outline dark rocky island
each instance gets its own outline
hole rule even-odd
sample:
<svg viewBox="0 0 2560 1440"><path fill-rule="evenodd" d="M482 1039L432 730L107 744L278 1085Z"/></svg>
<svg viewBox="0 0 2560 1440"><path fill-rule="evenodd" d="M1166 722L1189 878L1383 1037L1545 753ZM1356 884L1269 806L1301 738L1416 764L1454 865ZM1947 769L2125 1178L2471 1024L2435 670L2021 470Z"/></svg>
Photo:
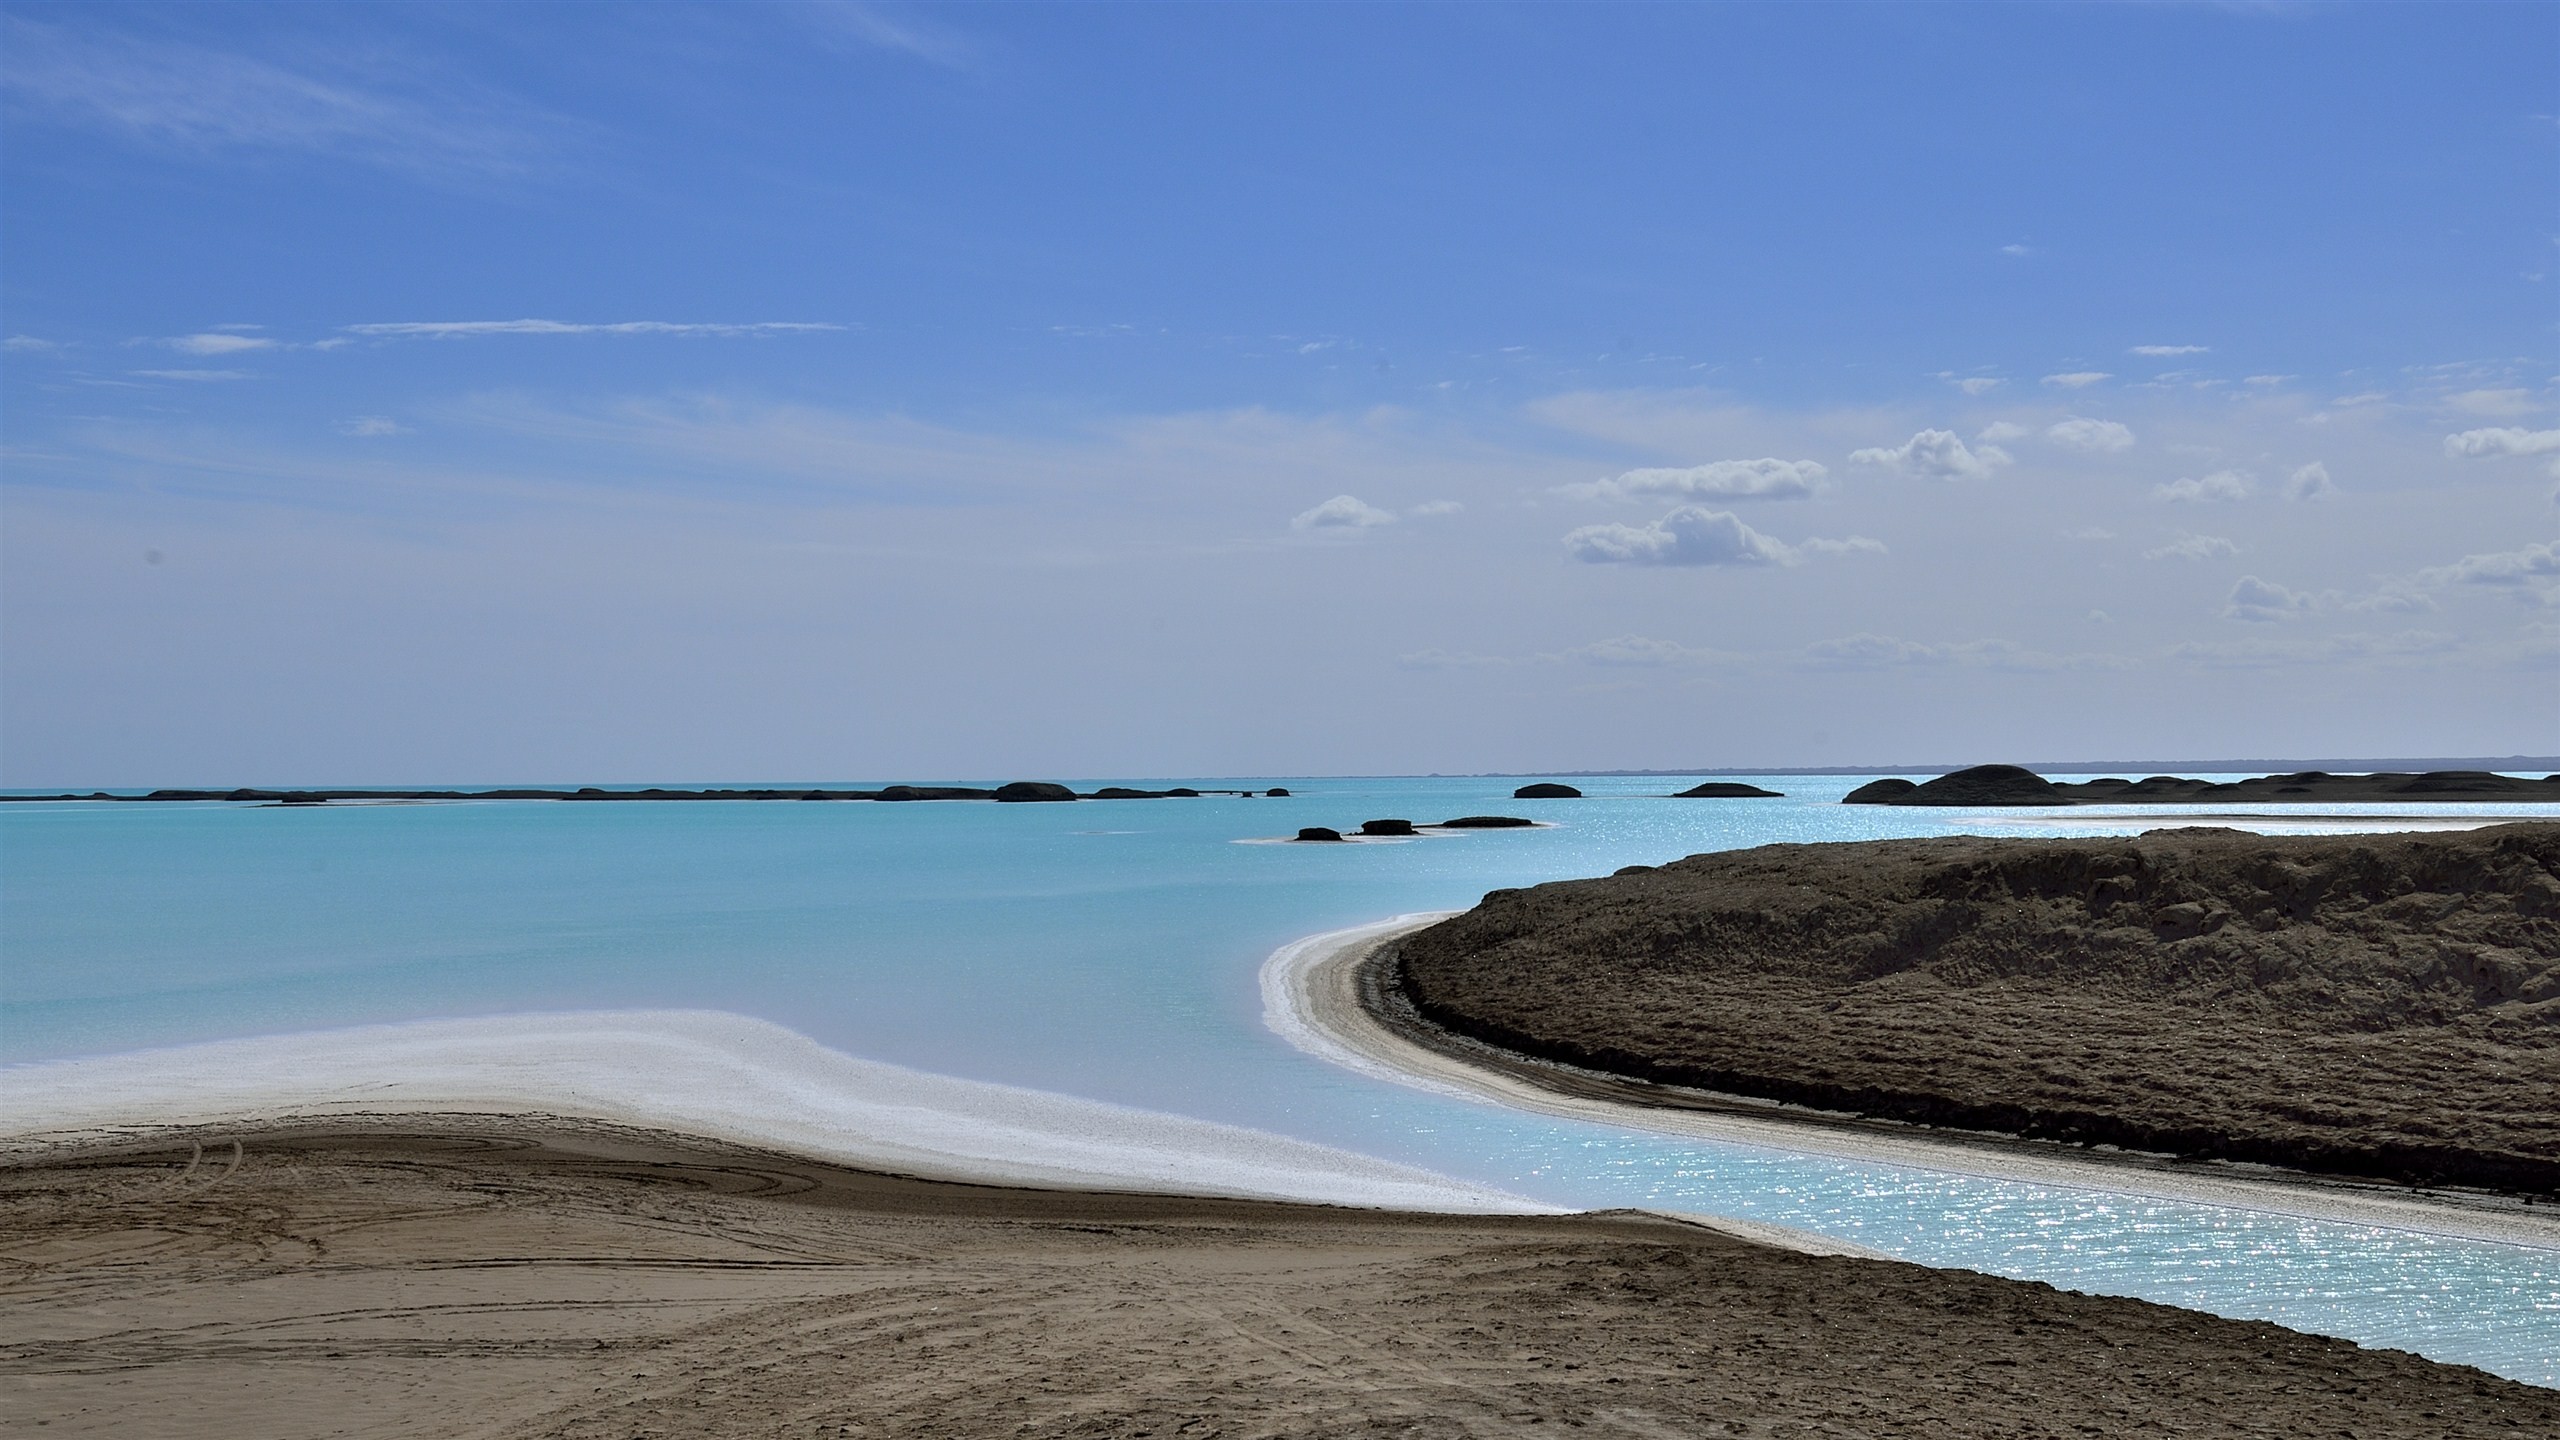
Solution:
<svg viewBox="0 0 2560 1440"><path fill-rule="evenodd" d="M2560 823L2525 823L2455 834L2268 837L2211 829L2161 831L2131 839L1930 839L1758 847L1587 880L1492 892L1475 910L1409 936L1382 954L1381 1019L1464 1036L1526 1059L1583 1067L1547 1077L1562 1089L1590 1070L1867 1117L2390 1180L2560 1194Z"/></svg>
<svg viewBox="0 0 2560 1440"><path fill-rule="evenodd" d="M875 790L847 789L723 788L685 789L525 788L465 789L162 789L139 795L103 792L0 796L0 801L221 802L303 806L331 803L470 800L645 801L728 801L769 800L910 802L923 801L991 801L1007 803L1134 799L1197 798L1207 793L1253 797L1255 791L1203 791L1182 786L1161 791L1106 786L1085 796L1054 782L1015 781L995 788L894 785Z"/></svg>
<svg viewBox="0 0 2560 1440"><path fill-rule="evenodd" d="M1408 820L1397 818L1374 819L1363 822L1353 836L1347 837L1339 830L1322 826L1301 828L1294 839L1303 842L1339 842L1354 838L1416 838L1431 830L1457 830L1535 828L1538 822L1517 817L1499 816L1463 816L1431 825L1419 826Z"/></svg>
<svg viewBox="0 0 2560 1440"><path fill-rule="evenodd" d="M1991 807L2063 805L2440 802L2560 802L2560 774L2533 781L2480 770L2337 775L2315 770L2225 783L2163 775L2134 781L2113 777L2077 783L2055 783L2014 765L1983 765L1960 770L1920 783L1898 778L1879 779L1849 792L1842 804Z"/></svg>
<svg viewBox="0 0 2560 1440"><path fill-rule="evenodd" d="M1784 798L1783 792L1777 792L1744 783L1732 782L1705 782L1676 794L1671 798Z"/></svg>
<svg viewBox="0 0 2560 1440"><path fill-rule="evenodd" d="M1582 798L1582 793L1578 788L1559 783L1541 782L1522 786L1515 790L1513 799L1549 799Z"/></svg>

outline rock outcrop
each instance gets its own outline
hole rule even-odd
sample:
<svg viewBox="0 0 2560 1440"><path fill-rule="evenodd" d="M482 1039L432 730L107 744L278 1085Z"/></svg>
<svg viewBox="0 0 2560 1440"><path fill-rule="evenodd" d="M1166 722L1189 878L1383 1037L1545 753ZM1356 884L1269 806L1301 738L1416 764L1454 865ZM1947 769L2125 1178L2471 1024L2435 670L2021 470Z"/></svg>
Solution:
<svg viewBox="0 0 2560 1440"><path fill-rule="evenodd" d="M1551 799L1582 798L1582 792L1573 786L1552 782L1543 782L1522 786L1515 790L1513 799Z"/></svg>
<svg viewBox="0 0 2560 1440"><path fill-rule="evenodd" d="M1744 783L1730 782L1705 782L1677 793L1671 798L1783 798L1784 792L1777 792Z"/></svg>
<svg viewBox="0 0 2560 1440"><path fill-rule="evenodd" d="M1069 787L1055 783L1018 781L1008 783L996 789L992 797L997 801L1007 803L1076 801L1080 797Z"/></svg>

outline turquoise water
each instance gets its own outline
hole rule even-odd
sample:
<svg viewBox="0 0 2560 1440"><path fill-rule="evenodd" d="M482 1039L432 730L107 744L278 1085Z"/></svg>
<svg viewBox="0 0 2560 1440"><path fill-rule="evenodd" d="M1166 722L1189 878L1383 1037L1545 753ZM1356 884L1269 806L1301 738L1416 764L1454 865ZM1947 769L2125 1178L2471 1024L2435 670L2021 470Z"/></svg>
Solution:
<svg viewBox="0 0 2560 1440"><path fill-rule="evenodd" d="M1947 833L1968 818L1935 811L1832 805L1853 778L1766 780L1788 800L1674 801L1666 778L1590 780L1584 801L1513 801L1511 779L1249 779L1190 784L1292 788L1292 798L1085 802L1070 805L504 802L299 808L85 804L0 806L0 1059L25 1061L377 1021L537 1010L672 1006L740 1010L861 1056L1262 1128L1395 1159L1566 1204L1676 1207L1802 1226L1908 1258L2255 1317L2560 1385L2560 1253L1678 1140L1524 1114L1376 1082L1307 1057L1263 1029L1255 974L1285 941L1406 911L1467 907L1484 891L1755 843ZM1323 847L1237 843L1388 815L1426 822L1477 812L1526 815L1559 828Z"/></svg>

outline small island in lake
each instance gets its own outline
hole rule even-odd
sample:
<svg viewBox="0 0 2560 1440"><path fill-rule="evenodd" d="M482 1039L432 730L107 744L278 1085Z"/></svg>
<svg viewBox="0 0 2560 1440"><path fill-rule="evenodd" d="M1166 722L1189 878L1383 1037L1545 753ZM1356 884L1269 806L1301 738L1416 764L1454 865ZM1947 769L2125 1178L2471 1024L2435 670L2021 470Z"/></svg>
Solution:
<svg viewBox="0 0 2560 1440"><path fill-rule="evenodd" d="M1488 895L1477 908L1384 947L1379 1018L1424 1041L1453 1032L1529 1062L1521 1072L1562 1089L1578 1085L1569 1067L1866 1117L2366 1177L2560 1195L2560 864L2560 823L2522 823L2455 834L2268 837L2214 829L2162 830L2131 839L1928 839L1773 845Z"/></svg>

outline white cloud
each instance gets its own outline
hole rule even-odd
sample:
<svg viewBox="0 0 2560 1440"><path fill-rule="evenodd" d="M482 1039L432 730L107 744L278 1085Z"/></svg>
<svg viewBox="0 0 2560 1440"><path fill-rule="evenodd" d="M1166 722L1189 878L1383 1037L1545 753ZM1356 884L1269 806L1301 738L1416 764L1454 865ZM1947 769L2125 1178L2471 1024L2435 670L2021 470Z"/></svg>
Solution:
<svg viewBox="0 0 2560 1440"><path fill-rule="evenodd" d="M819 322L688 323L645 321L582 323L527 318L515 320L426 322L380 322L344 326L348 333L372 337L418 337L454 339L493 335L698 335L729 336L777 333L842 331L849 328L840 324Z"/></svg>
<svg viewBox="0 0 2560 1440"><path fill-rule="evenodd" d="M2505 587L2537 586L2542 582L2560 581L2560 543L2545 542L2529 545L2515 551L2474 554L2447 566L2420 571L2419 580L2429 585L2468 584Z"/></svg>
<svg viewBox="0 0 2560 1440"><path fill-rule="evenodd" d="M2238 642L2187 643L2174 646L2167 652L2173 660L2221 668L2269 668L2294 664L2424 659L2448 654L2462 647L2458 637L2433 632L2411 631L2392 635L2354 634L2302 639L2257 638Z"/></svg>
<svg viewBox="0 0 2560 1440"><path fill-rule="evenodd" d="M2110 372L2081 371L2053 374L2042 377L2042 383L2063 388L2077 389L2087 387L2112 378Z"/></svg>
<svg viewBox="0 0 2560 1440"><path fill-rule="evenodd" d="M2048 439L2070 448L2093 452L2119 452L2134 446L2135 434L2126 426L2117 422L2072 416L2051 426L2045 432Z"/></svg>
<svg viewBox="0 0 2560 1440"><path fill-rule="evenodd" d="M2022 243L2010 243L2000 247L1999 253L2014 258L2024 258L2029 257L2037 253L2035 248Z"/></svg>
<svg viewBox="0 0 2560 1440"><path fill-rule="evenodd" d="M2117 657L2098 655L2057 655L2028 649L2012 641L1997 639L1950 643L1923 643L1869 632L1807 645L1802 658L1813 667L1832 669L1878 669L1909 666L1947 666L2022 671L2039 671L2122 667L2126 662Z"/></svg>
<svg viewBox="0 0 2560 1440"><path fill-rule="evenodd" d="M336 428L341 434L361 438L384 437L413 433L410 429L385 416L369 415L353 417L339 423Z"/></svg>
<svg viewBox="0 0 2560 1440"><path fill-rule="evenodd" d="M2368 391L2336 397L2330 403L2333 408L2353 408L2385 403L2391 398L2386 392Z"/></svg>
<svg viewBox="0 0 2560 1440"><path fill-rule="evenodd" d="M250 372L231 370L201 369L139 369L126 372L132 375L156 379L185 382L217 382L242 380L253 378Z"/></svg>
<svg viewBox="0 0 2560 1440"><path fill-rule="evenodd" d="M2062 538L2078 541L2107 541L2115 538L2114 532L2098 527L2085 527L2062 532Z"/></svg>
<svg viewBox="0 0 2560 1440"><path fill-rule="evenodd" d="M2161 547L2144 552L2144 559L2179 559L2198 561L2237 554L2239 547L2228 538L2187 533Z"/></svg>
<svg viewBox="0 0 2560 1440"><path fill-rule="evenodd" d="M2171 503L2210 503L2238 501L2247 498L2252 491L2254 478L2249 472L2238 470L2221 470L2196 478L2182 478L2154 489L2155 500Z"/></svg>
<svg viewBox="0 0 2560 1440"><path fill-rule="evenodd" d="M1563 537L1569 555L1589 563L1682 566L1726 566L1795 565L1807 555L1884 551L1880 543L1860 536L1841 540L1814 539L1792 546L1751 529L1732 514L1698 507L1682 507L1644 527L1613 524L1582 527Z"/></svg>
<svg viewBox="0 0 2560 1440"><path fill-rule="evenodd" d="M172 349L191 356L210 357L230 355L278 348L276 341L265 337L230 332L207 332L169 338L162 342Z"/></svg>
<svg viewBox="0 0 2560 1440"><path fill-rule="evenodd" d="M2335 498L2339 492L2324 464L2316 461L2295 468L2288 477L2284 489L2285 498L2295 501L2315 501Z"/></svg>
<svg viewBox="0 0 2560 1440"><path fill-rule="evenodd" d="M1732 662L1745 658L1733 653L1635 635L1622 635L1566 649L1523 656L1506 656L1432 649L1400 655L1396 661L1400 668L1421 670L1490 669L1578 663L1616 668L1650 668Z"/></svg>
<svg viewBox="0 0 2560 1440"><path fill-rule="evenodd" d="M1396 662L1401 669L1423 670L1506 668L1518 662L1506 657L1431 649L1399 655Z"/></svg>
<svg viewBox="0 0 2560 1440"><path fill-rule="evenodd" d="M2000 378L1975 376L1956 379L1951 382L1963 393L1970 396L1983 395L2004 383Z"/></svg>
<svg viewBox="0 0 2560 1440"><path fill-rule="evenodd" d="M1465 508L1461 502L1450 500L1434 500L1417 504L1407 508L1405 514L1415 517L1437 517L1461 512Z"/></svg>
<svg viewBox="0 0 2560 1440"><path fill-rule="evenodd" d="M2434 611L2439 608L2432 598L2408 587L2408 582L2393 582L2366 596L2343 601L2339 608L2353 612L2409 613Z"/></svg>
<svg viewBox="0 0 2560 1440"><path fill-rule="evenodd" d="M26 335L11 335L0 341L0 349L9 352L48 352L60 348L58 343Z"/></svg>
<svg viewBox="0 0 2560 1440"><path fill-rule="evenodd" d="M1814 494L1828 476L1827 468L1817 462L1774 459L1724 460L1687 468L1647 468L1627 471L1611 479L1589 484L1561 487L1564 492L1584 498L1670 497L1736 499L1802 498Z"/></svg>
<svg viewBox="0 0 2560 1440"><path fill-rule="evenodd" d="M1601 665L1628 667L1655 667L1700 662L1726 658L1721 652L1684 646L1675 642L1630 635L1601 640L1566 651L1564 657Z"/></svg>
<svg viewBox="0 0 2560 1440"><path fill-rule="evenodd" d="M2300 377L2291 375L2262 374L2244 377L2243 383L2250 386L2265 388L2279 386Z"/></svg>
<svg viewBox="0 0 2560 1440"><path fill-rule="evenodd" d="M2008 421L1995 421L1983 428L1976 436L1977 442L1997 445L2023 438L2032 433L2027 427Z"/></svg>
<svg viewBox="0 0 2560 1440"><path fill-rule="evenodd" d="M2159 358L2208 353L2212 347L2197 345L2139 345L2130 348L2129 353L2139 356Z"/></svg>
<svg viewBox="0 0 2560 1440"><path fill-rule="evenodd" d="M2271 622L2291 619L2312 613L2321 604L2318 597L2263 580L2252 575L2242 577L2231 591L2223 614L2224 618L2252 622Z"/></svg>
<svg viewBox="0 0 2560 1440"><path fill-rule="evenodd" d="M2448 436L2444 440L2445 453L2451 457L2483 458L2533 455L2560 451L2560 429L2532 431L2519 427L2500 427L2471 430Z"/></svg>
<svg viewBox="0 0 2560 1440"><path fill-rule="evenodd" d="M276 342L268 338L232 333L206 332L171 338L163 342L171 348L190 355L207 357L276 348Z"/></svg>
<svg viewBox="0 0 2560 1440"><path fill-rule="evenodd" d="M1997 448L1986 445L1978 454L1970 449L1952 431L1929 429L1917 433L1901 446L1865 448L1852 452L1849 458L1856 463L1873 464L1892 472L1917 478L1946 480L1987 477L1996 465L2008 462L2009 457Z"/></svg>
<svg viewBox="0 0 2560 1440"><path fill-rule="evenodd" d="M1844 555L1866 553L1880 554L1887 553L1887 547L1881 542L1864 536L1851 536L1838 539L1819 537L1808 538L1796 547L1799 552L1828 555Z"/></svg>
<svg viewBox="0 0 2560 1440"><path fill-rule="evenodd" d="M2529 391L2519 388L2477 389L2446 396L2446 404L2452 408L2479 415L2495 417L2523 416L2535 413L2540 408Z"/></svg>
<svg viewBox="0 0 2560 1440"><path fill-rule="evenodd" d="M1348 494L1343 493L1293 517L1291 527L1300 530L1337 529L1362 529L1394 523L1396 517L1391 513L1372 506Z"/></svg>

